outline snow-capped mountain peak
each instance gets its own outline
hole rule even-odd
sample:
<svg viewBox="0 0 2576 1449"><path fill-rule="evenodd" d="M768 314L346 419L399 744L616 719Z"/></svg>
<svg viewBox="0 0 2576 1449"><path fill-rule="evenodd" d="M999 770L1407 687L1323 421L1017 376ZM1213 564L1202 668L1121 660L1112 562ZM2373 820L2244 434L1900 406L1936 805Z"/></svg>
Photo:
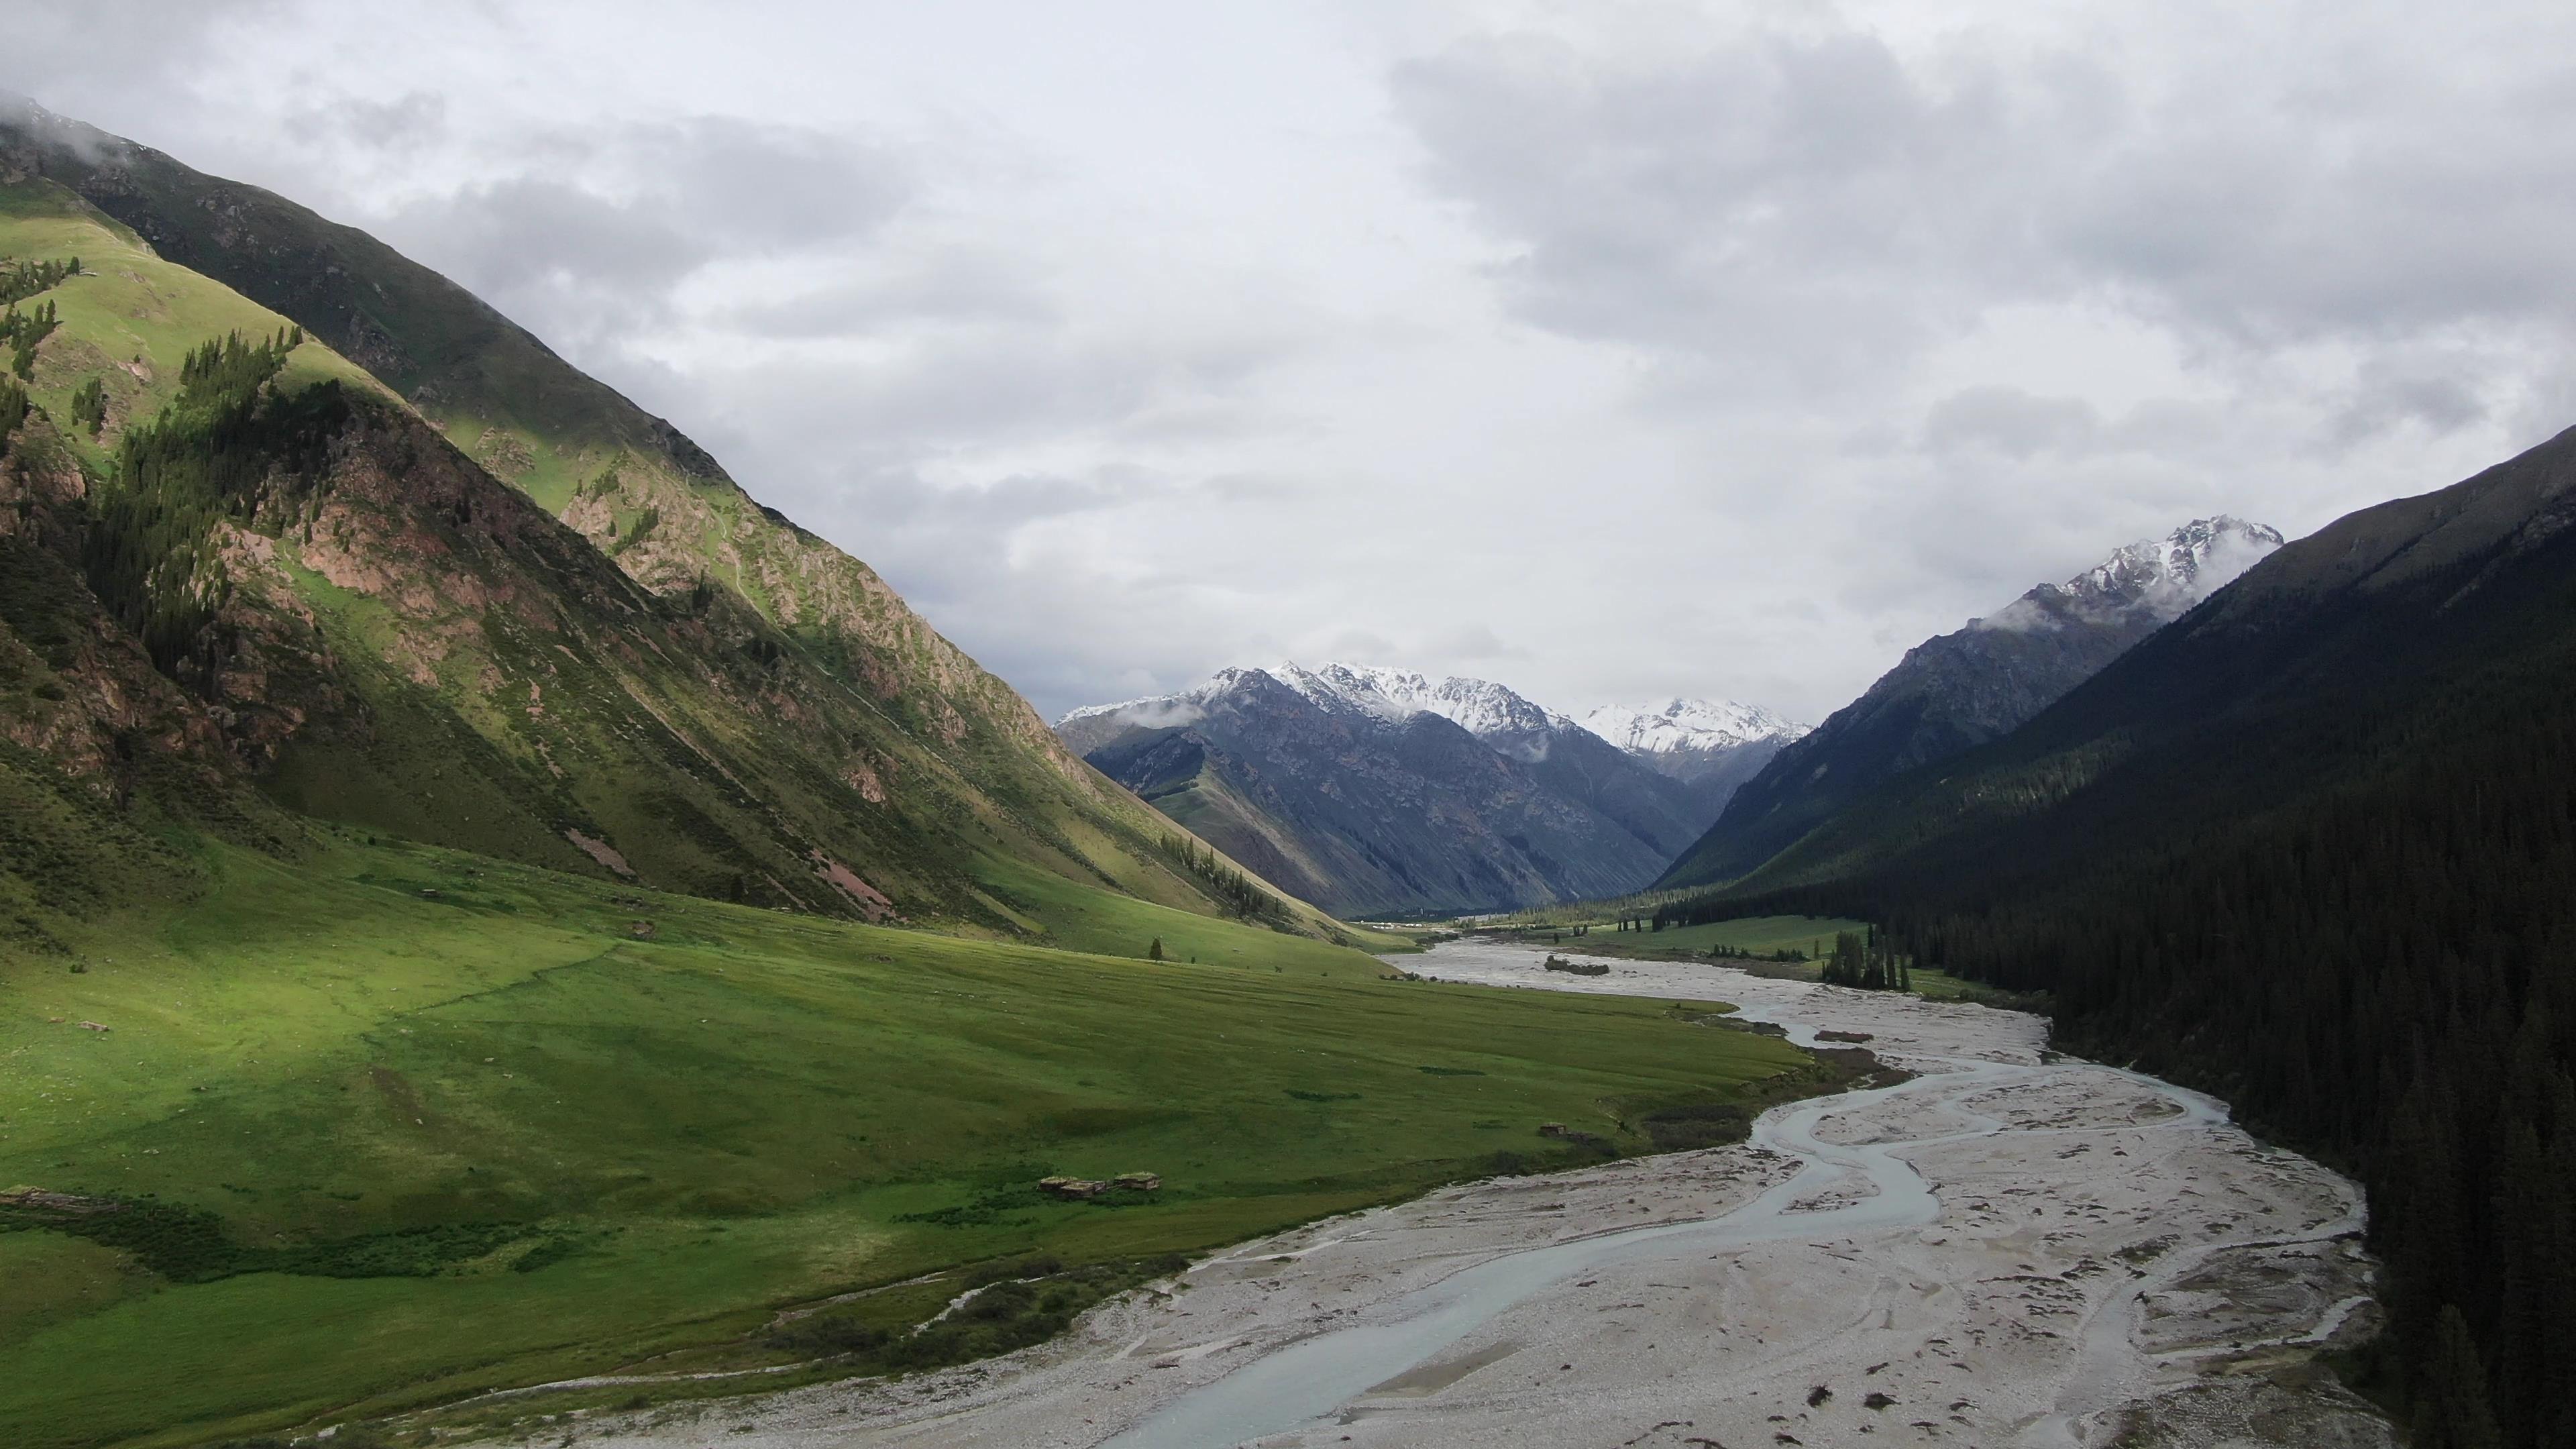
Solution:
<svg viewBox="0 0 2576 1449"><path fill-rule="evenodd" d="M1674 698L1658 703L1638 705L1609 704L1597 707L1577 718L1580 725L1626 751L1641 754L1664 754L1688 750L1722 750L1772 738L1785 743L1806 734L1809 728L1758 706L1729 701Z"/></svg>
<svg viewBox="0 0 2576 1449"><path fill-rule="evenodd" d="M2143 539L2116 550L2099 565L2060 584L2043 584L1985 620L1971 621L1971 628L2018 630L2054 627L2062 616L2097 619L2142 613L2164 621L2175 618L2235 579L2286 542L2278 530L2223 514L2186 523L2161 539Z"/></svg>
<svg viewBox="0 0 2576 1449"><path fill-rule="evenodd" d="M1332 712L1364 714L1393 723L1421 714L1436 714L1487 740L1517 738L1572 726L1572 721L1539 706L1506 687L1489 681L1458 677L1433 680L1422 674L1390 667L1334 662L1311 668L1289 661L1263 668L1226 668L1198 685L1171 694L1073 709L1056 722L1059 728L1087 719L1116 716L1124 723L1152 729L1190 724L1203 716L1211 702L1265 679L1275 683Z"/></svg>
<svg viewBox="0 0 2576 1449"><path fill-rule="evenodd" d="M1425 713L1442 716L1483 739L1548 730L1567 722L1506 687L1489 681L1454 676L1435 681L1419 673L1381 666L1329 663L1311 671L1291 663L1269 672L1318 702L1362 709L1386 719L1398 720Z"/></svg>

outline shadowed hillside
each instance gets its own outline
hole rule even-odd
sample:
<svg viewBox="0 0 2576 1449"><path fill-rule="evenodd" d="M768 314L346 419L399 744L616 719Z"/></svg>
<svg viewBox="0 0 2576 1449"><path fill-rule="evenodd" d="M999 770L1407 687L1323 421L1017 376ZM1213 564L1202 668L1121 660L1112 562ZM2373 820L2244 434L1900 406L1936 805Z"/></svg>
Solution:
<svg viewBox="0 0 2576 1449"><path fill-rule="evenodd" d="M1920 962L2004 986L2052 993L2060 1036L2072 1047L2207 1087L2255 1123L2341 1162L2370 1188L2374 1245L2386 1258L2393 1329L2369 1363L2379 1387L2413 1405L2419 1445L2569 1443L2565 1398L2549 1387L2559 1345L2574 1341L2576 1194L2576 942L2567 908L2576 883L2576 430L2451 488L2362 510L2280 551L2001 742L1889 781L1724 895L1666 906L1664 923L1775 909L1838 909L1889 922Z"/></svg>

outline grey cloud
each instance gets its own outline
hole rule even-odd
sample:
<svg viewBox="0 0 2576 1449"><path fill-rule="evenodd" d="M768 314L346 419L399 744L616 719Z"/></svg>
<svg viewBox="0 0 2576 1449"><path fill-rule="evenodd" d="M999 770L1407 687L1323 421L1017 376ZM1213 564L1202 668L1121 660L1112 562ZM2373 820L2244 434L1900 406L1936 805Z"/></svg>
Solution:
<svg viewBox="0 0 2576 1449"><path fill-rule="evenodd" d="M1814 35L1736 34L1695 53L1621 56L1528 36L1472 40L1394 71L1399 110L1427 151L1430 180L1518 253L1498 274L1520 315L1562 333L1645 346L1715 383L1790 371L1807 393L1899 374L1923 350L1999 305L2102 301L2212 346L2270 349L2344 339L2371 346L2465 325L2544 328L2565 348L2576 331L2576 280L2559 243L2576 230L2576 94L2558 70L2572 27L2540 10L2478 17L2474 64L2407 64L2412 22L2319 1L2269 22L2195 10L2144 60L2107 45L2101 58L1973 30L1939 53L1908 56L1856 29ZM2268 49L2294 36L2334 34L2347 15L2360 33L2334 59L2355 77L2329 86L2330 68ZM2455 407L2418 414L2469 421L2482 413Z"/></svg>
<svg viewBox="0 0 2576 1449"><path fill-rule="evenodd" d="M747 334L784 338L847 336L910 323L1051 325L1061 320L1059 311L1019 263L994 255L945 247L927 256L909 258L794 295L744 302L723 316L725 325Z"/></svg>
<svg viewBox="0 0 2576 1449"><path fill-rule="evenodd" d="M520 151L543 159L544 167L409 201L381 222L390 239L430 261L533 329L585 350L612 353L673 313L683 282L717 261L841 245L871 235L901 210L913 191L906 166L873 143L804 128L758 124L730 117L698 117L677 122L609 127L593 132L558 128L527 139Z"/></svg>
<svg viewBox="0 0 2576 1449"><path fill-rule="evenodd" d="M415 89L389 102L359 97L338 97L324 103L300 108L292 115L297 128L306 134L344 136L374 150L399 153L414 151L447 136L447 109L445 96Z"/></svg>
<svg viewBox="0 0 2576 1449"><path fill-rule="evenodd" d="M178 78L190 75L206 56L215 35L273 19L285 10L290 0L206 0L202 3L172 4L165 0L85 0L77 5L11 5L6 22L7 44L0 48L0 91L21 91L59 111L112 130L124 123L130 103L155 101Z"/></svg>
<svg viewBox="0 0 2576 1449"><path fill-rule="evenodd" d="M730 241L773 251L842 240L870 232L901 208L915 190L908 166L894 153L867 141L804 128L760 124L716 115L632 131L618 138L614 148L650 177L647 184L672 210Z"/></svg>
<svg viewBox="0 0 2576 1449"><path fill-rule="evenodd" d="M710 242L674 223L659 207L612 201L580 186L528 176L474 186L434 200L413 203L392 220L393 227L461 268L483 288L508 293L550 278L570 278L628 289L665 287L717 254Z"/></svg>
<svg viewBox="0 0 2576 1449"><path fill-rule="evenodd" d="M1066 320L1031 317L1021 324L894 326L860 336L868 355L819 363L802 356L767 354L733 369L707 366L697 373L697 390L729 409L756 410L787 437L830 437L838 448L909 461L949 448L998 446L1085 429L1183 432L1202 439L1224 437L1260 422L1204 406L1296 348L1295 338L1267 332L1187 331L1169 336L1104 334Z"/></svg>
<svg viewBox="0 0 2576 1449"><path fill-rule="evenodd" d="M1477 622L1465 624L1438 634L1424 641L1419 652L1438 658L1468 661L1497 661L1530 658L1530 650L1504 640L1490 625Z"/></svg>
<svg viewBox="0 0 2576 1449"><path fill-rule="evenodd" d="M1349 659L1367 662L1404 658L1408 652L1383 634L1365 629L1346 629L1333 635L1324 652L1336 659Z"/></svg>
<svg viewBox="0 0 2576 1449"><path fill-rule="evenodd" d="M1808 387L1897 365L1978 299L2014 218L1993 203L2009 140L2020 129L2048 134L2061 147L2082 144L2090 112L2046 84L2012 100L1986 75L1943 89L1911 74L1879 39L1853 33L1808 40L1759 36L1674 63L1636 68L1600 65L1561 41L1523 38L1473 42L1399 68L1392 80L1401 111L1430 150L1432 181L1523 252L1500 273L1516 306L1538 323L1573 334L1670 348L1739 376L1790 369Z"/></svg>
<svg viewBox="0 0 2576 1449"><path fill-rule="evenodd" d="M2493 409L2477 384L2501 370L2496 359L2464 356L2452 350L2433 349L2423 353L2375 356L2363 362L2350 396L2331 424L2333 441L2342 448L2358 445L2391 429L2412 424L2443 434L2486 420Z"/></svg>
<svg viewBox="0 0 2576 1449"><path fill-rule="evenodd" d="M1981 449L2016 458L2088 446L2102 434L2102 420L2094 407L2083 399L2041 397L2017 388L1982 386L1955 393L1931 407L1923 426L1924 442L1935 450Z"/></svg>

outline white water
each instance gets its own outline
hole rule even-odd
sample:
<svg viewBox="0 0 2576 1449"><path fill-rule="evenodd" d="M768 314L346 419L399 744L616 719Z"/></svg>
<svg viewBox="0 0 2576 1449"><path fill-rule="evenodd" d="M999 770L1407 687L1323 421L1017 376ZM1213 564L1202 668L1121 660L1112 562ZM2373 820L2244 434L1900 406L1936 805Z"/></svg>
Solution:
<svg viewBox="0 0 2576 1449"><path fill-rule="evenodd" d="M1915 1053L1910 1062L1926 1072L1900 1085L1809 1099L1768 1110L1753 1125L1751 1142L1801 1161L1799 1174L1742 1206L1714 1218L1636 1228L1499 1256L1412 1294L1397 1304L1395 1321L1339 1329L1291 1344L1170 1402L1140 1423L1106 1442L1104 1449L1214 1449L1318 1423L1367 1391L1417 1366L1511 1307L1562 1280L1606 1265L1724 1251L1777 1241L1833 1241L1930 1225L1940 1219L1941 1205L1926 1181L1896 1151L2000 1133L2004 1124L1958 1105L1978 1087L2039 1081L2060 1073L2107 1071L2092 1062L2029 1066ZM1850 1145L1822 1142L1814 1134L1825 1118L1875 1099L1936 1092L1947 1099L1946 1112L1973 1124L1966 1130L1909 1140ZM2224 1103L2152 1078L2125 1073L2180 1109L2162 1127L2222 1125L2227 1119ZM1790 1019L1787 1008L1746 1008L1738 1019L1779 1024L1796 1045L1816 1047L1818 1024ZM1848 1187L1853 1173L1868 1182L1872 1195L1825 1208L1799 1211L1795 1206L1828 1187ZM1440 975L1444 946L1423 957L1417 969ZM1490 947L1458 942L1467 951L1490 952Z"/></svg>

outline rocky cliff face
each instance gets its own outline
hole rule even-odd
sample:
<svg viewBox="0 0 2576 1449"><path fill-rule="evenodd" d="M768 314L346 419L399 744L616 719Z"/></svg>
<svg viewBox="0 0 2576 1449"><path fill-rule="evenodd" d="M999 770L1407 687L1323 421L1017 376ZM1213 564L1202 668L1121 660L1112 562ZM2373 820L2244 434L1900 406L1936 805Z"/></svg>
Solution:
<svg viewBox="0 0 2576 1449"><path fill-rule="evenodd" d="M1677 861L1661 883L1676 886L1728 881L1751 871L1879 782L2008 734L2144 639L2283 545L2277 530L2221 516L2188 523L2163 539L2132 543L2074 579L2035 587L1994 615L1917 646L1857 700L1787 747L1737 791L1708 833Z"/></svg>

